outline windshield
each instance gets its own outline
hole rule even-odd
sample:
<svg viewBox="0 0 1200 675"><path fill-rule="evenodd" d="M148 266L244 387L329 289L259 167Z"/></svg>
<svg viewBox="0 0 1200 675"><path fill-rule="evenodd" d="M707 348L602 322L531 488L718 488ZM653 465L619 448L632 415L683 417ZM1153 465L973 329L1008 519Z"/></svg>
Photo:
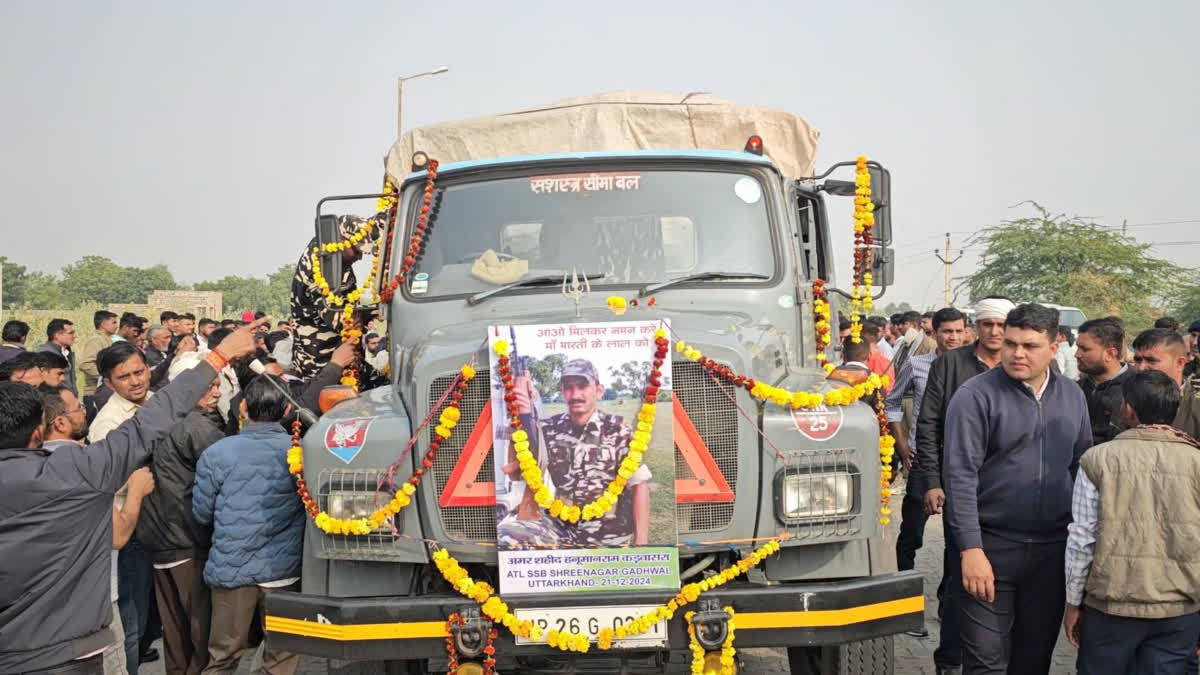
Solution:
<svg viewBox="0 0 1200 675"><path fill-rule="evenodd" d="M1084 315L1079 309L1060 309L1060 324L1068 326L1072 328L1077 328L1083 324L1086 320Z"/></svg>
<svg viewBox="0 0 1200 675"><path fill-rule="evenodd" d="M479 293L526 279L573 272L594 275L590 285L647 284L705 272L754 273L774 277L775 259L764 191L758 178L745 173L677 170L608 170L596 173L564 172L453 184L439 188L425 250L411 275L407 291L416 298ZM531 288L532 292L558 292L557 284ZM738 283L726 279L702 283Z"/></svg>

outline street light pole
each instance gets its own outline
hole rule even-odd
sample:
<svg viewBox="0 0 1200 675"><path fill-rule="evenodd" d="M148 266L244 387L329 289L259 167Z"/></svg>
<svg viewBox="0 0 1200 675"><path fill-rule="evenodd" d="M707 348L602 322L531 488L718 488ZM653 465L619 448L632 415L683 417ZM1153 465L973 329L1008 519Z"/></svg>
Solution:
<svg viewBox="0 0 1200 675"><path fill-rule="evenodd" d="M445 66L441 66L428 71L398 78L397 81L397 139L402 134L402 113L403 91L403 85L405 81L422 77L442 74L448 72L449 68Z"/></svg>

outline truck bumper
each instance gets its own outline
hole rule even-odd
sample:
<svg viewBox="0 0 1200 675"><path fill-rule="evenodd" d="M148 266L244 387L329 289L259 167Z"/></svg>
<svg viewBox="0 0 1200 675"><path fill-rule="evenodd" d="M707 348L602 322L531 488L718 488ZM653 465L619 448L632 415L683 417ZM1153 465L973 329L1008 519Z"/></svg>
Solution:
<svg viewBox="0 0 1200 675"><path fill-rule="evenodd" d="M921 628L924 623L923 577L917 572L909 571L847 581L759 586L725 586L704 595L734 608L738 647L773 647L831 645L875 638ZM434 659L445 655L446 616L474 604L457 594L406 597L333 598L278 591L267 596L265 621L268 640L273 648L309 655L346 660ZM606 593L586 596L569 595L505 598L511 607L566 607L592 605L641 605L665 603L671 595ZM512 634L501 627L496 646L502 654L556 653L546 646L514 646ZM682 610L668 623L670 649L686 650L688 641Z"/></svg>

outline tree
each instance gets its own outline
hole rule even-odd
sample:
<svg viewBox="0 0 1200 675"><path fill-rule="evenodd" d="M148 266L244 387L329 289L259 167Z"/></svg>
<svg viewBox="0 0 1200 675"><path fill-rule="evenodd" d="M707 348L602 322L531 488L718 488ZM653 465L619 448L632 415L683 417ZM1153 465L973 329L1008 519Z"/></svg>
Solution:
<svg viewBox="0 0 1200 675"><path fill-rule="evenodd" d="M119 302L140 303L145 302L151 293L156 290L177 290L181 288L165 265L161 264L147 268L124 267L125 281L123 288L123 292L128 299L115 301Z"/></svg>
<svg viewBox="0 0 1200 675"><path fill-rule="evenodd" d="M23 305L26 301L28 274L26 267L12 262L6 256L0 256L0 275L2 275L3 291L3 307L13 308Z"/></svg>
<svg viewBox="0 0 1200 675"><path fill-rule="evenodd" d="M108 258L101 256L85 256L79 260L63 268L62 297L69 306L76 307L85 303L136 302L145 302L145 296L127 301L124 286L127 279L126 268L121 267Z"/></svg>
<svg viewBox="0 0 1200 675"><path fill-rule="evenodd" d="M229 315L243 311L263 311L275 317L285 317L291 314L290 300L291 282L295 272L295 266L290 264L282 266L265 278L249 276L228 275L218 280L200 282L194 285L196 291L217 291L222 293L222 303Z"/></svg>
<svg viewBox="0 0 1200 675"><path fill-rule="evenodd" d="M911 311L915 309L907 302L893 303L889 303L878 309L879 313L883 316L890 317L895 314Z"/></svg>
<svg viewBox="0 0 1200 675"><path fill-rule="evenodd" d="M544 401L549 399L558 392L562 369L567 360L567 355L560 353L554 353L539 359L530 359L527 364L531 379Z"/></svg>
<svg viewBox="0 0 1200 675"><path fill-rule="evenodd" d="M609 370L612 377L611 383L606 389L615 390L619 396L641 398L648 382L653 365L649 361L631 360L623 363L619 366L610 366ZM661 390L670 390L670 377L663 377Z"/></svg>
<svg viewBox="0 0 1200 675"><path fill-rule="evenodd" d="M1196 320L1200 320L1200 277L1194 277L1190 284L1181 287L1173 299L1172 313L1185 327Z"/></svg>
<svg viewBox="0 0 1200 675"><path fill-rule="evenodd" d="M1182 269L1149 253L1150 246L1082 217L1052 213L1036 202L1029 202L1036 212L1035 216L1006 221L979 231L969 241L969 245L982 246L984 250L977 270L958 285L969 291L972 301L993 294L1004 295L1019 303L1037 301L1078 307L1089 317L1116 315L1124 319L1129 329L1148 326L1159 312L1155 306L1184 274Z"/></svg>
<svg viewBox="0 0 1200 675"><path fill-rule="evenodd" d="M67 307L61 282L55 275L38 272L31 272L27 278L24 304L33 309L55 309Z"/></svg>

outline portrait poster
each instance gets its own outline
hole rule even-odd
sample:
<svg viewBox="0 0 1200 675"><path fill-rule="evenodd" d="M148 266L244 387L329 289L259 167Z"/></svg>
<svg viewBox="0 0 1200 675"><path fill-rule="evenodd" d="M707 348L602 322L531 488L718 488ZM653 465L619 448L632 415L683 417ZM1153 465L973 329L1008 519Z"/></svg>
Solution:
<svg viewBox="0 0 1200 675"><path fill-rule="evenodd" d="M675 590L679 588L670 356L655 366L655 332L667 324L653 321L493 326L489 327L497 535L501 592L522 594L630 590ZM604 517L569 522L551 513L594 503L611 492L611 484L621 473L625 483ZM521 469L509 405L514 402L528 443L527 458L537 461L532 475ZM659 382L650 429L639 417L652 373ZM499 339L507 343L512 391L506 390L495 345ZM527 477L540 475L543 504L552 498L558 505L552 508L540 506ZM625 463L632 447L645 446L640 464L635 467L636 455Z"/></svg>

